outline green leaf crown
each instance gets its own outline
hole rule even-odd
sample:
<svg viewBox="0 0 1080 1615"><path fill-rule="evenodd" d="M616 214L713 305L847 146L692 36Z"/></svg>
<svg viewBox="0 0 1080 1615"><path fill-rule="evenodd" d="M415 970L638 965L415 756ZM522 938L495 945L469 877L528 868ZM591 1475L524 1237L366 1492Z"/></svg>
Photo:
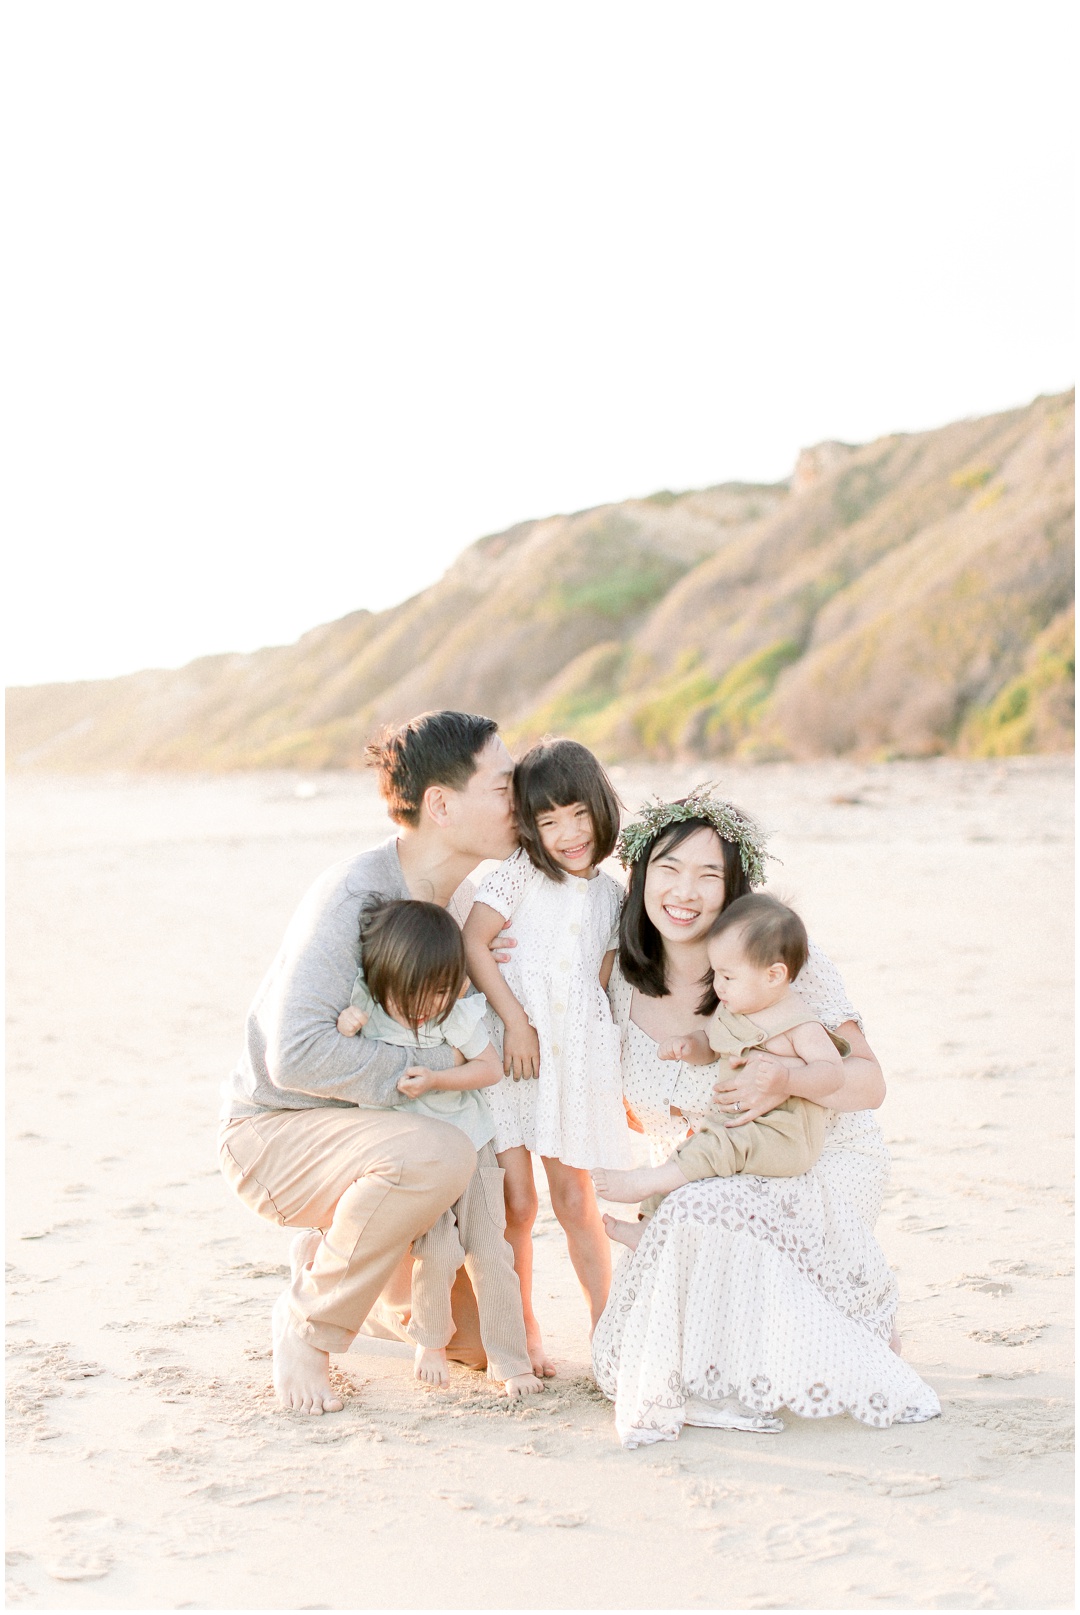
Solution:
<svg viewBox="0 0 1080 1615"><path fill-rule="evenodd" d="M675 824L694 819L701 819L712 825L722 839L735 844L739 849L741 865L751 887L763 885L765 879L764 860L776 858L766 850L764 833L758 824L729 801L713 795L714 785L703 784L696 787L681 802L664 801L658 798L646 803L639 811L638 818L621 831L616 848L616 854L626 869L637 863L647 848L662 831Z"/></svg>

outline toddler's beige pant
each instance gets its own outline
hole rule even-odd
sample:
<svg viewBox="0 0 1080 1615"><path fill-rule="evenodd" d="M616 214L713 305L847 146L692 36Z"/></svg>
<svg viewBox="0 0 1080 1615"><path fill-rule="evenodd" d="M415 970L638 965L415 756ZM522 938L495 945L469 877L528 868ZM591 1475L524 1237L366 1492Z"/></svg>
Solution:
<svg viewBox="0 0 1080 1615"><path fill-rule="evenodd" d="M300 1272L291 1289L290 1303L297 1334L324 1351L345 1352L410 1243L427 1230L459 1199L474 1173L477 1153L463 1131L447 1123L396 1111L320 1108L280 1112L224 1122L219 1139L222 1172L241 1200L261 1216L282 1226L319 1229L324 1233L311 1266Z"/></svg>
<svg viewBox="0 0 1080 1615"><path fill-rule="evenodd" d="M505 1237L504 1175L490 1142L476 1152L476 1170L458 1201L413 1245L412 1313L407 1332L421 1347L445 1348L454 1333L450 1291L463 1264L475 1290L481 1338L492 1377L502 1380L531 1372L518 1278L513 1263L513 1252Z"/></svg>

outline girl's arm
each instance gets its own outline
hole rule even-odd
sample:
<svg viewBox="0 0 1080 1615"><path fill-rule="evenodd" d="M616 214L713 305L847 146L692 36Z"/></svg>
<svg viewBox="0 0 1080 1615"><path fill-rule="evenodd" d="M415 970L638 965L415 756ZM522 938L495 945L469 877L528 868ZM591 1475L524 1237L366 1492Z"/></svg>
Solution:
<svg viewBox="0 0 1080 1615"><path fill-rule="evenodd" d="M462 931L469 974L474 984L484 995L503 1023L505 1029L503 1064L504 1074L532 1078L539 1075L539 1042L524 1010L505 981L491 952L491 945L506 923L502 915L478 900L473 905Z"/></svg>
<svg viewBox="0 0 1080 1615"><path fill-rule="evenodd" d="M431 1091L445 1092L475 1090L496 1084L503 1074L495 1046L489 1042L484 1050L476 1057L462 1062L447 1070L434 1071L422 1066L411 1066L397 1084L398 1091L407 1097L419 1097Z"/></svg>

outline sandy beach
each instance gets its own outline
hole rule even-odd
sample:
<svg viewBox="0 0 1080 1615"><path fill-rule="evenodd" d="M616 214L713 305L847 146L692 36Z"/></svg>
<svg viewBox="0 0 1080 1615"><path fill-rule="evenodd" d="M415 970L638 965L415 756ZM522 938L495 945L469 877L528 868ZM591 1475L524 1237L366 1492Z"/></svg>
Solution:
<svg viewBox="0 0 1080 1615"><path fill-rule="evenodd" d="M219 1083L236 1058L245 1009L300 895L321 868L383 838L388 826L370 780L358 774L12 780L10 788L8 1338L10 1396L8 1600L27 1609L576 1608L1046 1609L1072 1606L1071 853L1072 759L1031 757L996 763L788 764L712 770L727 791L775 831L772 889L796 905L841 970L890 1084L881 1119L895 1167L878 1234L899 1276L904 1354L942 1396L941 1420L889 1430L788 1418L779 1437L689 1429L676 1444L624 1452L589 1374L587 1315L547 1204L538 1224L536 1302L560 1374L536 1405L509 1407L464 1369L444 1395L418 1387L404 1346L370 1341L333 1362L349 1397L343 1414L318 1420L276 1412L269 1387L269 1310L284 1276L289 1235L246 1213L218 1176L214 1145ZM675 795L702 776L699 766L615 771L628 807L653 790Z"/></svg>

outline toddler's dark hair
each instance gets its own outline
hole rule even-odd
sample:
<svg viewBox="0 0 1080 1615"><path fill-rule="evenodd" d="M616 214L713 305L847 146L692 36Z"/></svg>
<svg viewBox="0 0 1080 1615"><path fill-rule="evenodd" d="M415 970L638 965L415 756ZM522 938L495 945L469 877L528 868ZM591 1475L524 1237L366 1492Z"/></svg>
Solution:
<svg viewBox="0 0 1080 1615"><path fill-rule="evenodd" d="M395 728L389 725L365 747L365 762L377 771L380 789L392 820L414 828L419 822L424 793L431 785L444 785L459 791L465 788L477 767L477 756L498 731L495 719L449 710L424 713Z"/></svg>
<svg viewBox="0 0 1080 1615"><path fill-rule="evenodd" d="M361 912L360 933L363 972L369 992L381 1006L414 1030L425 1020L434 1019L438 1025L449 1015L466 979L466 964L461 931L448 912L437 905L419 900L394 900L376 897L367 900ZM432 1012L435 1005L445 998L445 1007L435 1016Z"/></svg>
<svg viewBox="0 0 1080 1615"><path fill-rule="evenodd" d="M531 748L515 767L513 783L516 815L521 843L533 865L554 881L564 880L565 873L544 848L537 825L537 817L546 811L580 802L589 807L594 843L594 865L613 853L620 826L620 802L603 767L588 748L573 740L546 738Z"/></svg>
<svg viewBox="0 0 1080 1615"><path fill-rule="evenodd" d="M744 952L752 964L764 969L777 962L783 963L787 969L789 981L793 982L805 964L808 956L808 936L803 922L793 910L769 894L755 893L741 897L724 909L711 926L707 937L711 939L733 928L739 928Z"/></svg>

